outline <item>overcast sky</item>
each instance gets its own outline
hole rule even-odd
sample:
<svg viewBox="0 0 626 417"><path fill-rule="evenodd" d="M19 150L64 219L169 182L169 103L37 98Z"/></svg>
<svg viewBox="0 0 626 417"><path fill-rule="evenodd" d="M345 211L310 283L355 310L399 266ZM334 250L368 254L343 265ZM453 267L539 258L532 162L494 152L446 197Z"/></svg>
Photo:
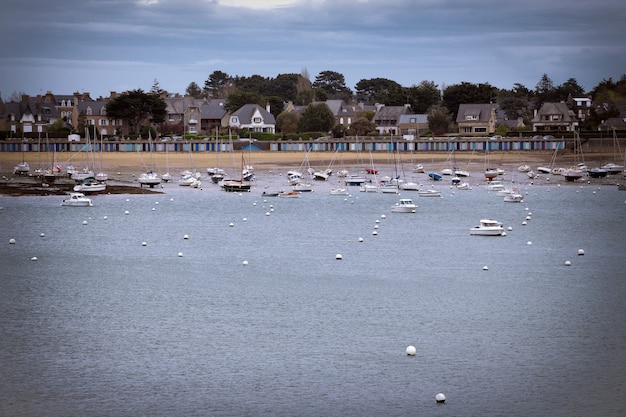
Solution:
<svg viewBox="0 0 626 417"><path fill-rule="evenodd" d="M75 91L90 92L93 98L138 88L149 91L156 79L162 88L172 93L183 93L191 81L201 86L212 72L218 70L230 75L275 77L279 74L308 72L312 82L321 71L329 70L344 74L347 87L353 89L361 79L386 78L408 87L424 80L433 81L441 87L462 82L485 83L509 89L519 82L532 90L545 72L557 86L573 77L588 91L604 79L617 79L626 72L626 8L621 0L332 0L9 0L3 4L0 19L0 94L5 101L14 91L35 95L51 91L56 94L70 94Z"/></svg>

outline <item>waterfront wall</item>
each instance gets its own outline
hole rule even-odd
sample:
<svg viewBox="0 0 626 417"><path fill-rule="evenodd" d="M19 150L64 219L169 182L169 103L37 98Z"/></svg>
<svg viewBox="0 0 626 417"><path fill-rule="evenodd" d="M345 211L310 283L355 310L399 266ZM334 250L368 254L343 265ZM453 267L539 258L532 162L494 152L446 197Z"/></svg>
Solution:
<svg viewBox="0 0 626 417"><path fill-rule="evenodd" d="M274 152L405 152L444 152L531 151L575 150L575 141L571 139L547 140L536 140L521 138L506 138L499 140L489 140L489 138L463 138L454 140L440 139L421 141L392 141L386 140L355 141L337 139L322 142L312 141L295 141L253 142L247 141L217 142L213 141L171 142L150 143L146 141L123 141L94 143L58 141L43 143L36 141L0 141L0 152L78 152L82 151L123 152L191 152L195 153L212 152L250 151L259 150ZM594 153L622 153L626 148L626 138L609 139L605 138L593 138L582 142L582 151Z"/></svg>

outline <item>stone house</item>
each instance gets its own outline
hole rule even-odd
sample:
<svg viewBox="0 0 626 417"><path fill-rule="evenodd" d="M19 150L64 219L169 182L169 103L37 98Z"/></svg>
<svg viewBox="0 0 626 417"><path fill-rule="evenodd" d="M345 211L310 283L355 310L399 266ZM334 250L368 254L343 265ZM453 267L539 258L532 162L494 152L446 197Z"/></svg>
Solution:
<svg viewBox="0 0 626 417"><path fill-rule="evenodd" d="M496 106L493 104L460 104L456 120L459 130L459 134L464 135L486 135L494 133L496 129Z"/></svg>
<svg viewBox="0 0 626 417"><path fill-rule="evenodd" d="M401 116L410 113L410 105L405 105L403 106L381 106L376 112L373 121L376 126L376 130L381 134L389 134L398 135L400 131L400 127L399 125Z"/></svg>
<svg viewBox="0 0 626 417"><path fill-rule="evenodd" d="M575 113L563 102L557 103L544 103L536 113L531 122L534 131L574 131L578 126L578 120Z"/></svg>

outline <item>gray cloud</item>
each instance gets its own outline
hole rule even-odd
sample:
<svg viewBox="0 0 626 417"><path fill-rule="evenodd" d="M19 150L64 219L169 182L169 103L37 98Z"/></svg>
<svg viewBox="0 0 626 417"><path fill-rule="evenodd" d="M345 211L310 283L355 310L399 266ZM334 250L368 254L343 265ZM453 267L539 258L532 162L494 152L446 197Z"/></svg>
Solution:
<svg viewBox="0 0 626 417"><path fill-rule="evenodd" d="M0 54L0 93L7 98L14 90L37 94L42 89L66 94L78 89L101 95L130 88L149 89L156 78L167 91L182 92L192 80L201 85L211 72L219 70L235 75L254 75L273 76L307 68L313 79L320 71L331 70L343 73L350 88L361 79L385 77L407 86L431 79L440 85L462 82L488 82L502 88L510 88L516 81L532 88L545 72L558 84L574 77L589 90L604 78L626 74L625 31L623 27L626 12L618 0L602 0L594 2L555 0L551 2L532 0L511 3L488 0L463 1L459 0L304 0L290 6L261 10L221 6L217 1L167 0L140 1L120 0L89 1L67 0L48 2L26 0L5 6L0 23L0 36L7 39Z"/></svg>

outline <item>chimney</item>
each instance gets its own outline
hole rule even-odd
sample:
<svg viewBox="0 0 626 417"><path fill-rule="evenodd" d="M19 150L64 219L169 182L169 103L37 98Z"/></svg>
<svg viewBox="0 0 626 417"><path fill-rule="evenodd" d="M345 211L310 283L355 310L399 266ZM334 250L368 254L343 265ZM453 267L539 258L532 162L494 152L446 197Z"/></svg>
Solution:
<svg viewBox="0 0 626 417"><path fill-rule="evenodd" d="M270 106L269 101L266 105L266 110L269 114L270 112Z"/></svg>

